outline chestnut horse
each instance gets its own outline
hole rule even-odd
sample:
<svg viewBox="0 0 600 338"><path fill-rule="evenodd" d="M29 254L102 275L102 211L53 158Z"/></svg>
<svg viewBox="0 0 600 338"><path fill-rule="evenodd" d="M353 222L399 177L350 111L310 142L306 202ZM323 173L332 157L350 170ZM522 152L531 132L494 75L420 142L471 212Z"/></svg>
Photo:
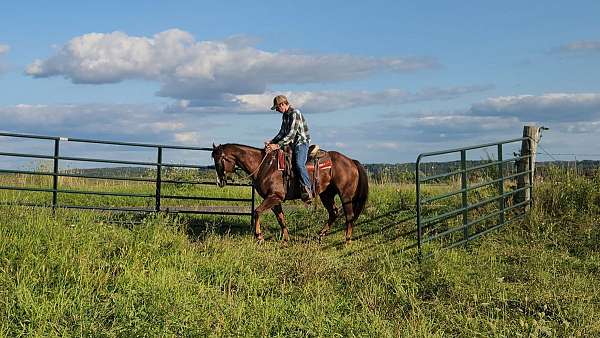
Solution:
<svg viewBox="0 0 600 338"><path fill-rule="evenodd" d="M212 156L217 174L217 182L220 187L225 186L229 174L234 172L236 166L242 169L252 180L256 190L264 201L254 210L255 236L259 243L265 241L260 226L260 215L270 208L274 213L281 227L281 233L284 243L289 240L288 232L281 203L286 200L300 199L300 189L292 189L298 184L293 184L291 189L287 189L283 178L283 172L278 169L277 160L275 160L275 152L268 153L263 149L237 144L225 144L217 146L213 145ZM327 210L329 217L327 222L319 233L319 239L326 235L339 215L339 212L334 200L336 193L340 196L346 220L346 228L345 239L348 244L351 240L353 224L365 207L369 189L366 171L360 163L336 151L329 151L328 155L332 160L332 168L320 170L320 177L317 185L319 189L316 193Z"/></svg>

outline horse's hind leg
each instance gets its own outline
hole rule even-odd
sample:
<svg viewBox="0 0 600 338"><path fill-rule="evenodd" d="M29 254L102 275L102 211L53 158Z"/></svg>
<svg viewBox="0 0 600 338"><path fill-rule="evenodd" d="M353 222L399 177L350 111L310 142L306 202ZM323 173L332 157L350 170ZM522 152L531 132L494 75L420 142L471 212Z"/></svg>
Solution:
<svg viewBox="0 0 600 338"><path fill-rule="evenodd" d="M332 225L339 216L339 212L334 200L336 194L334 189L330 187L326 190L320 194L320 199L323 205L324 205L328 212L329 217L327 222L322 229L319 234L319 241L327 234L330 229Z"/></svg>
<svg viewBox="0 0 600 338"><path fill-rule="evenodd" d="M346 243L351 243L352 232L354 216L353 206L352 199L350 198L346 198L345 196L341 196L342 203L345 215L346 221L346 230L345 239Z"/></svg>
<svg viewBox="0 0 600 338"><path fill-rule="evenodd" d="M281 204L277 204L271 208L274 213L281 228L282 241L283 240L286 244L289 240L289 238L288 229L285 220L283 211L282 206Z"/></svg>

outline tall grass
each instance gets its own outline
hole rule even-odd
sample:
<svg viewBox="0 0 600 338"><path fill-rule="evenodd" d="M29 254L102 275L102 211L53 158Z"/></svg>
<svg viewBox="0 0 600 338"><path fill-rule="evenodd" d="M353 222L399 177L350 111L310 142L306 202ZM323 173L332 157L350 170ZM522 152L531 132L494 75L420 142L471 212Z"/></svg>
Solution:
<svg viewBox="0 0 600 338"><path fill-rule="evenodd" d="M0 208L0 333L4 336L373 336L596 336L600 334L600 233L596 225L599 219L596 197L600 195L598 180L567 176L559 171L536 186L534 207L525 222L517 223L462 248L441 251L419 264L412 249L405 249L414 242L414 186L398 184L373 184L369 203L355 230L355 242L345 246L342 221L336 222L333 233L320 244L314 237L328 216L323 209L296 208L286 213L293 241L285 247L278 239L278 226L273 215L266 215L263 224L268 239L264 245L256 245L246 218L210 217L146 216L140 224L127 221L118 224L107 222L107 214L78 211L37 209L14 207Z"/></svg>

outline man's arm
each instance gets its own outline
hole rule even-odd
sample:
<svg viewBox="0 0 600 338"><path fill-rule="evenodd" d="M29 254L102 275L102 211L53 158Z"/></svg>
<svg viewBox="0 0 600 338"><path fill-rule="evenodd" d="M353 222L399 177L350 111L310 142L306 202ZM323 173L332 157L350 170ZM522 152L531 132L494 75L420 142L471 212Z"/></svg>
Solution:
<svg viewBox="0 0 600 338"><path fill-rule="evenodd" d="M297 132L299 122L300 123L299 119L299 115L294 111L291 115L292 120L290 124L290 127L288 133L284 135L277 142L273 142L271 143L276 143L281 147L282 147L292 142Z"/></svg>
<svg viewBox="0 0 600 338"><path fill-rule="evenodd" d="M279 142L285 135L285 121L282 121L282 123L280 129L278 133L269 143L273 143L274 144Z"/></svg>

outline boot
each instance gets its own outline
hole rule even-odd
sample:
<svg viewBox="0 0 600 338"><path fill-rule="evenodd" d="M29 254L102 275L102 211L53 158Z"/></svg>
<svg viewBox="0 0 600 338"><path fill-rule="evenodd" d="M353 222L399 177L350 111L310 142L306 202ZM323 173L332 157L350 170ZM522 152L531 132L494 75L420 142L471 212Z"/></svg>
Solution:
<svg viewBox="0 0 600 338"><path fill-rule="evenodd" d="M306 203L307 204L311 204L313 197L310 190L306 186L302 186L302 190L301 197L302 201Z"/></svg>

